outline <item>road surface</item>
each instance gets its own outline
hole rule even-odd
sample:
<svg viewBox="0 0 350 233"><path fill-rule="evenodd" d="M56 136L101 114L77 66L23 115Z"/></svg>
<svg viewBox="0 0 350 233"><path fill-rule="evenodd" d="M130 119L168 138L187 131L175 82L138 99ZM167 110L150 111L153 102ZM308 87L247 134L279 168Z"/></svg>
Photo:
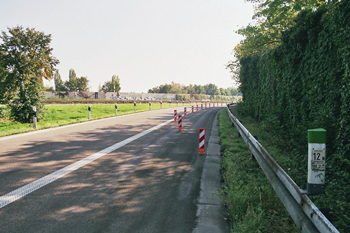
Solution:
<svg viewBox="0 0 350 233"><path fill-rule="evenodd" d="M173 108L122 116L31 133L12 137L0 138L0 232L108 232L150 232L154 233L175 232L182 233L191 232L195 226L196 208L204 156L198 154L198 131L200 127L206 128L206 132L209 136L213 120L220 108L210 108L193 113L184 118L182 131L178 131L177 123L173 121L173 109L177 109L181 114L183 107Z"/></svg>

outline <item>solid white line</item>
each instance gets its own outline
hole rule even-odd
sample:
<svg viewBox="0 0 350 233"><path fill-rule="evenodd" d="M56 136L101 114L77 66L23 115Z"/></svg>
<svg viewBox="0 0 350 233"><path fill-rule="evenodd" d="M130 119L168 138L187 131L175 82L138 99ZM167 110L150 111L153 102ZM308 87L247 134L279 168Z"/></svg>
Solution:
<svg viewBox="0 0 350 233"><path fill-rule="evenodd" d="M9 204L23 197L62 177L82 167L95 160L100 158L125 145L133 141L154 131L164 126L173 121L172 119L149 129L131 137L113 145L98 152L65 167L50 174L30 183L15 190L0 197L0 209Z"/></svg>

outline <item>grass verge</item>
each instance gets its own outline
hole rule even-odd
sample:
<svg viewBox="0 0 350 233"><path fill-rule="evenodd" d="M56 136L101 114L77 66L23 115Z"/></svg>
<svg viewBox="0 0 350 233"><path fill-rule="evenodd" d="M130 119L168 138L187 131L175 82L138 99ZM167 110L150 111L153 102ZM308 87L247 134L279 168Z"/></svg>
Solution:
<svg viewBox="0 0 350 233"><path fill-rule="evenodd" d="M37 129L42 129L55 127L65 125L81 122L88 121L88 104L70 105L49 105L45 106L45 112L43 116L42 115L42 120L37 123ZM1 116L3 117L0 121L0 137L5 136L27 132L35 130L32 123L22 123L6 120L7 116L6 111L8 111L5 106L1 106ZM99 104L93 105L92 103L91 108L91 120L111 117L115 116L115 104ZM124 115L134 113L134 104L118 104L118 115ZM137 112L149 111L149 103L144 103L142 104L137 104L136 108ZM154 110L161 109L160 104L152 104L151 108ZM163 104L161 108L170 108L169 104ZM182 104L177 105L172 103L171 107L176 107L174 106L182 107Z"/></svg>
<svg viewBox="0 0 350 233"><path fill-rule="evenodd" d="M221 170L222 178L222 186L221 193L229 219L231 232L249 233L256 232L263 233L267 232L282 233L294 233L299 231L290 217L288 213L276 194L256 161L252 157L251 152L232 124L225 108L219 113L219 125L222 156L222 166Z"/></svg>

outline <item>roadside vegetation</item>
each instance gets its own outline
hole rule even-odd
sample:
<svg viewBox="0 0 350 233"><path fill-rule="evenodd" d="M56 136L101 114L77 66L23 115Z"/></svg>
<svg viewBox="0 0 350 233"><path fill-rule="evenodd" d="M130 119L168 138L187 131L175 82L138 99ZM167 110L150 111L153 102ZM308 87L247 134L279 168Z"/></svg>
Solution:
<svg viewBox="0 0 350 233"><path fill-rule="evenodd" d="M305 190L307 170L307 129L323 128L327 131L326 179L325 194L312 197L312 201L319 207L329 208L331 214L330 219L334 226L341 232L350 232L350 97L350 1L331 0L299 1L262 1L248 0L260 4L255 17L257 23L239 31L245 38L235 49L236 62L231 63L232 73L240 83L239 89L243 96L242 103L238 105L238 112L245 116L249 116L257 122L264 131L269 131L273 135L277 145L285 151L289 151L291 159L289 163L284 164L284 168L299 187Z"/></svg>
<svg viewBox="0 0 350 233"><path fill-rule="evenodd" d="M229 219L231 232L244 233L258 232L262 233L269 232L294 233L299 231L280 200L276 194L256 161L252 158L252 154L243 140L239 135L237 130L232 125L225 108L219 113L219 123L222 159L222 166L221 170L222 178L222 186L221 193L226 209L226 213ZM235 113L248 129L251 132L258 136L261 143L268 146L268 150L272 156L278 155L280 151L272 145L269 137L273 138L275 136L260 131L258 124L254 123L249 117L244 117L240 116ZM286 162L291 159L285 155L279 156L279 161Z"/></svg>
<svg viewBox="0 0 350 233"><path fill-rule="evenodd" d="M54 127L81 122L88 121L88 104L82 104L80 105L51 105L45 106L44 116L38 117L41 119L37 124L37 129L42 129ZM36 130L33 127L33 123L21 123L17 121L10 120L10 111L8 107L4 106L0 106L0 137L15 134L27 132ZM115 104L101 104L95 105L91 104L91 120L103 118L111 117L115 116ZM134 113L134 104L118 104L118 115L123 115L127 114ZM137 104L136 108L137 112L148 111L149 109L149 103L144 103L142 104ZM152 104L152 110L161 109L159 102L158 104ZM162 104L162 108L168 108L170 104ZM173 104L172 106L177 106Z"/></svg>

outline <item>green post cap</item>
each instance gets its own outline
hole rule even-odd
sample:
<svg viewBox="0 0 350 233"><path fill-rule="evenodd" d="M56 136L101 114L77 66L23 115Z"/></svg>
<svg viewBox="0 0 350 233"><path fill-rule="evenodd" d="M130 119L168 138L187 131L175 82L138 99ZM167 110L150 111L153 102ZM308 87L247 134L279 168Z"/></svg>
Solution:
<svg viewBox="0 0 350 233"><path fill-rule="evenodd" d="M308 132L308 143L326 143L326 130L321 128L317 128L319 129L309 129Z"/></svg>

